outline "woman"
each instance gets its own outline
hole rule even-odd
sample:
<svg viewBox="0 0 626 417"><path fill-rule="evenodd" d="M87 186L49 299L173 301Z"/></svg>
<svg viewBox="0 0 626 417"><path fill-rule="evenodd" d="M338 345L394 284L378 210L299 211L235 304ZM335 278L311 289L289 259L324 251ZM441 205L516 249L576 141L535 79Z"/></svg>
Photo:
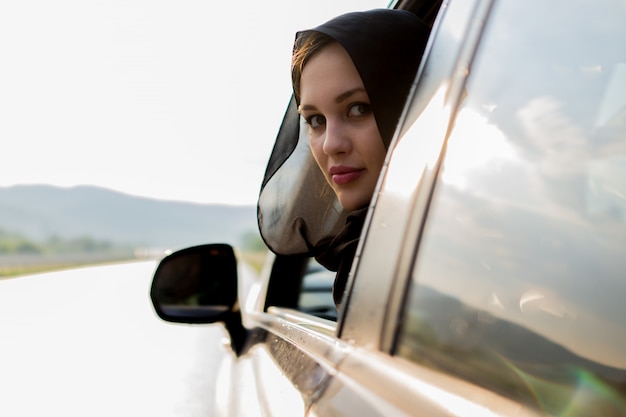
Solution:
<svg viewBox="0 0 626 417"><path fill-rule="evenodd" d="M279 254L306 254L315 257L321 264L337 273L334 290L336 305L341 300L367 209L397 123L416 74L429 31L419 18L410 12L386 9L349 13L333 19L313 29L297 33L292 63L294 99L286 114L263 182L258 211L261 234L270 248ZM308 155L313 157L315 168L306 163ZM302 129L298 122L298 113L306 125Z"/></svg>

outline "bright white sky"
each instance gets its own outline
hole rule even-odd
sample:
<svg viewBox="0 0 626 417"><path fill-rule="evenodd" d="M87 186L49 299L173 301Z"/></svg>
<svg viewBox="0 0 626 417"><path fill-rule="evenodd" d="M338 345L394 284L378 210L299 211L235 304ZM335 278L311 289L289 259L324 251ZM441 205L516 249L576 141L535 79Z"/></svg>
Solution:
<svg viewBox="0 0 626 417"><path fill-rule="evenodd" d="M388 6L388 0L294 0L217 2L210 0L22 0L0 2L0 187L18 184L97 185L131 194L163 199L208 203L255 204L266 163L291 93L289 61L295 31L310 28L342 12Z"/></svg>

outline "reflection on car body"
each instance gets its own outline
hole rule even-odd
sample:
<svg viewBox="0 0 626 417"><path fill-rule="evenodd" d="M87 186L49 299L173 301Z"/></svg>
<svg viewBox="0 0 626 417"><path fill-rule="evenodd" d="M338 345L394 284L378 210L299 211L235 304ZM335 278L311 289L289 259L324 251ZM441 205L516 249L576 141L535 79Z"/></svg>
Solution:
<svg viewBox="0 0 626 417"><path fill-rule="evenodd" d="M365 226L343 305L337 317L332 314L332 275L314 269L306 258L273 256L267 272L231 307L228 327L239 326L242 344L233 358L233 384L252 384L245 400L232 388L228 415L402 416L407 415L626 416L626 279L626 56L618 40L626 38L626 4L622 0L576 1L451 0L447 1L398 1L391 6L436 15L427 54L400 125ZM242 400L255 404L245 409Z"/></svg>

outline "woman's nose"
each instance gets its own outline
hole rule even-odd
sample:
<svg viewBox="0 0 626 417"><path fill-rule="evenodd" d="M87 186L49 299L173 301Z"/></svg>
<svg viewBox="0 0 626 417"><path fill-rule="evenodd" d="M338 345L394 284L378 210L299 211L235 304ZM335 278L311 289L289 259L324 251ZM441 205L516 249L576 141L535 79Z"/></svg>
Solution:
<svg viewBox="0 0 626 417"><path fill-rule="evenodd" d="M349 152L351 144L348 130L345 125L345 124L337 120L327 120L325 136L323 146L323 150L325 154L330 155Z"/></svg>

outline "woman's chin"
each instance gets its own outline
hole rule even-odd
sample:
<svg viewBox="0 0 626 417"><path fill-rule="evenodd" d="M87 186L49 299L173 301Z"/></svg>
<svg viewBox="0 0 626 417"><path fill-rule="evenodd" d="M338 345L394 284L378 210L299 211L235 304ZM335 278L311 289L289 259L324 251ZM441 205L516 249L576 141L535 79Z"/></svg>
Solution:
<svg viewBox="0 0 626 417"><path fill-rule="evenodd" d="M350 193L343 193L338 196L339 203L345 210L349 212L363 208L368 206L372 196L366 197L355 195L350 195Z"/></svg>

